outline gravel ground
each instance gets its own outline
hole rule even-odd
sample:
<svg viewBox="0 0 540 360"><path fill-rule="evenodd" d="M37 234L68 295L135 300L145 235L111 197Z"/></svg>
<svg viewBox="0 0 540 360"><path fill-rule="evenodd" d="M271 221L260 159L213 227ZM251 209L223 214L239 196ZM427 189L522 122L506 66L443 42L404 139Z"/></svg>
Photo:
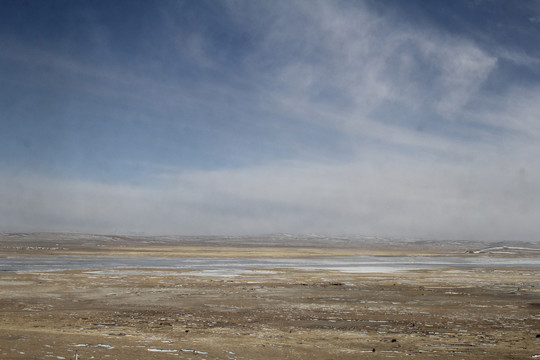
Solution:
<svg viewBox="0 0 540 360"><path fill-rule="evenodd" d="M29 273L0 273L0 359L129 359L430 359L523 359L540 358L540 271L519 269L450 269L354 274L330 271L262 270L235 276L225 276L177 270L149 269L104 269Z"/></svg>

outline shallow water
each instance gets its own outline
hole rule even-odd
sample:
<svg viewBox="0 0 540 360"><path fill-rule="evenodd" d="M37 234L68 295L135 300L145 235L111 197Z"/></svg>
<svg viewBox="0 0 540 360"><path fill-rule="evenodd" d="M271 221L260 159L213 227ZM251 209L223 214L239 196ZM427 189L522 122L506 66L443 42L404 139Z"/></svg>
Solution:
<svg viewBox="0 0 540 360"><path fill-rule="evenodd" d="M334 270L350 272L390 272L410 270L449 268L457 269L462 268L505 268L540 269L540 258L509 258L467 257L385 257L363 256L316 258L174 258L152 257L92 257L59 256L55 257L46 257L20 258L14 257L0 258L0 272L34 272L83 269L83 270L102 269L135 268L153 268L195 271L203 274L220 273L235 273L251 269L271 269L282 268L312 270Z"/></svg>

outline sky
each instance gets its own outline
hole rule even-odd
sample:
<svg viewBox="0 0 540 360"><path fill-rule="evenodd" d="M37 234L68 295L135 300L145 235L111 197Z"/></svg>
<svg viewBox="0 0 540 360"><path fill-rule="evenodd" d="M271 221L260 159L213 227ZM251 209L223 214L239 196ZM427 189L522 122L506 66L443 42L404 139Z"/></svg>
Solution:
<svg viewBox="0 0 540 360"><path fill-rule="evenodd" d="M0 0L0 232L39 231L166 235L240 235L277 233L385 236L445 240L540 240L540 1L482 0L246 1L162 0L156 1Z"/></svg>

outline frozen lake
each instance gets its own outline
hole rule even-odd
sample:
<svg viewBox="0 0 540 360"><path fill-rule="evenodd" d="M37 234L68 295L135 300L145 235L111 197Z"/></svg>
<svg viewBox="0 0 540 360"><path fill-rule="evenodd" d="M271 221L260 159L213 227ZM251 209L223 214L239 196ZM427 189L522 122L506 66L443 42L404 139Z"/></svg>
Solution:
<svg viewBox="0 0 540 360"><path fill-rule="evenodd" d="M93 270L97 269L148 268L171 269L195 271L210 275L228 275L252 269L271 269L282 268L312 270L334 270L350 272L390 272L412 270L446 268L456 269L463 268L507 268L540 269L540 258L501 258L479 257L385 257L363 256L312 258L176 258L154 257L92 257L58 256L54 257L19 258L15 257L0 258L0 272L40 272L47 271L84 269Z"/></svg>

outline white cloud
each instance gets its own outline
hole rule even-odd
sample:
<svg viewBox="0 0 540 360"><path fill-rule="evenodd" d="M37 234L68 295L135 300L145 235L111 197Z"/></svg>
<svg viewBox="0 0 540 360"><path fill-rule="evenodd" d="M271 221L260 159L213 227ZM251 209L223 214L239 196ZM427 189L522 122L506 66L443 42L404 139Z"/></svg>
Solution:
<svg viewBox="0 0 540 360"><path fill-rule="evenodd" d="M282 232L341 234L345 233L427 237L443 239L508 239L535 240L537 235L536 221L540 215L536 200L540 195L540 174L536 168L523 168L509 160L504 167L487 159L477 161L473 167L455 164L427 164L404 157L382 158L375 157L367 161L338 165L325 165L310 163L283 163L236 170L185 172L179 175L163 175L161 188L132 187L76 181L61 181L28 176L15 177L3 176L0 185L4 199L0 206L1 229L5 231L26 230L75 231L170 234L233 234Z"/></svg>

